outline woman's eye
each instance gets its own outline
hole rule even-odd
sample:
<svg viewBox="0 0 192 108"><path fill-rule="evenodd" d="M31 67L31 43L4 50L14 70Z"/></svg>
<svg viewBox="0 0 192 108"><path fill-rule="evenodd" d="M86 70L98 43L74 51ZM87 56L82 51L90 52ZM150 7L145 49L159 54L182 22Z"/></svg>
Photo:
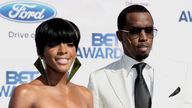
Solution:
<svg viewBox="0 0 192 108"><path fill-rule="evenodd" d="M75 45L72 43L67 43L67 46L73 47Z"/></svg>

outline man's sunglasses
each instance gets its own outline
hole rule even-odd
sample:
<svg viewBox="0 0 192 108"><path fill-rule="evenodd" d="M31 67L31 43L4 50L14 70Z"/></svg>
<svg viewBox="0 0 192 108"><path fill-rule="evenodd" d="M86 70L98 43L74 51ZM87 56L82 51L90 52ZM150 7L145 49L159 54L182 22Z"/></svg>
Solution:
<svg viewBox="0 0 192 108"><path fill-rule="evenodd" d="M128 33L131 37L136 38L138 38L140 35L142 31L143 29L144 31L148 37L153 38L154 35L155 37L157 33L157 29L153 27L131 27L127 30L118 30L120 31Z"/></svg>

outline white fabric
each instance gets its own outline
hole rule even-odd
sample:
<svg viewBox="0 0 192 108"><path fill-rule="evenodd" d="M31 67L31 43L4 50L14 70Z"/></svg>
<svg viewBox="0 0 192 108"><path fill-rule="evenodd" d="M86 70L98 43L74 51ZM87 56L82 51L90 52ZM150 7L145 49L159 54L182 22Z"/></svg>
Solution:
<svg viewBox="0 0 192 108"><path fill-rule="evenodd" d="M92 90L94 97L94 108L135 108L134 106L133 97L131 92L133 91L133 82L129 82L129 77L127 81L128 70L130 70L132 65L134 64L134 61L127 61L126 62L125 54L121 59L107 66L92 73L91 73L89 82L88 87ZM187 77L187 68L185 64L168 61L161 60L156 58L154 59L149 58L149 59L144 62L148 63L151 67L153 64L154 76L153 86L152 89L152 108L192 108L191 100L189 100L191 95L191 93L187 93L188 89L185 81ZM176 90L179 86L181 90L177 95L171 97L168 96Z"/></svg>

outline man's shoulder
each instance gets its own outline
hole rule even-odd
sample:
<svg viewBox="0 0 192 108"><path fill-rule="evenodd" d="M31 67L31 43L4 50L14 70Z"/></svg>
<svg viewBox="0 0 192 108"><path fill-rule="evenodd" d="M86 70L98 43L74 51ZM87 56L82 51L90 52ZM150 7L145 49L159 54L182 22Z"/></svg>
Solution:
<svg viewBox="0 0 192 108"><path fill-rule="evenodd" d="M156 72L159 74L164 75L168 75L172 76L176 78L177 77L182 78L182 77L184 78L188 71L188 63L184 61L180 61L178 60L165 57L156 57L152 59L154 60L149 62L151 63L148 65L151 65L155 71Z"/></svg>
<svg viewBox="0 0 192 108"><path fill-rule="evenodd" d="M167 58L162 58L164 59L157 59L155 63L153 63L161 67L169 67L174 68L172 67L177 68L183 68L187 66L189 64L187 62L175 60Z"/></svg>
<svg viewBox="0 0 192 108"><path fill-rule="evenodd" d="M165 67L173 67L177 68L181 67L185 67L189 64L187 62L178 60L177 59L173 59L168 57L163 57L159 55L155 54L151 54L153 55L149 55L151 56L147 58L147 62L148 62L152 65L154 65L158 67L162 67L160 68Z"/></svg>
<svg viewBox="0 0 192 108"><path fill-rule="evenodd" d="M122 67L122 63L121 59L119 60L117 60L107 65L96 70L92 72L92 74L97 75L102 75L106 73L107 72L112 72L117 70L121 68Z"/></svg>

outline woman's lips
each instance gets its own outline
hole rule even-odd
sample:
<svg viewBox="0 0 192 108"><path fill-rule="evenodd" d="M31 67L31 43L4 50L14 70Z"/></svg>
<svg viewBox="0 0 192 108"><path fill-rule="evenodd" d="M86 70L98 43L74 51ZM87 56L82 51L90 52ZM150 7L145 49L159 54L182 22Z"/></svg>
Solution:
<svg viewBox="0 0 192 108"><path fill-rule="evenodd" d="M58 58L60 59L56 59L56 62L59 64L64 65L68 63L68 59L64 58Z"/></svg>

